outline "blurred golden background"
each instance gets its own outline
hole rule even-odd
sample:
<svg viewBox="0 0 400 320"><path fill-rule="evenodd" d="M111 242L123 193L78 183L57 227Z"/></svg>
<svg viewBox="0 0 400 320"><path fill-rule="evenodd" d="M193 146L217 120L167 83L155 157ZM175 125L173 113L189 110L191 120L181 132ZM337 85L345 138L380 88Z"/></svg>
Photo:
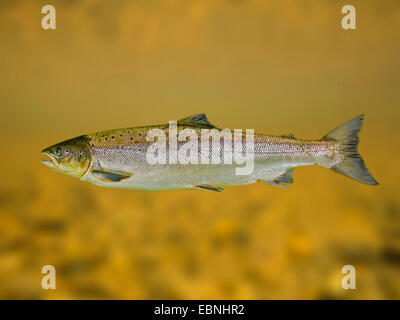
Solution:
<svg viewBox="0 0 400 320"><path fill-rule="evenodd" d="M400 253L399 150L400 2L395 0L369 1L264 1L260 0L200 1L169 0L165 1L39 0L0 0L0 99L2 114L0 130L2 144L0 192L0 298L13 299L109 298L114 299L314 299L318 298L363 299L400 299ZM226 188L223 195L197 191L144 192L104 189L52 171L39 163L40 151L47 146L78 135L106 129L163 123L201 112L205 112L212 123L226 128L252 128L261 133L281 134L294 133L296 137L319 138L338 125L361 113L366 113L359 150L380 186L365 186L321 167L296 168L290 191L261 184ZM342 30L341 25L341 7L348 3L357 9L357 30ZM58 29L45 31L41 27L41 7L47 4L55 5ZM57 272L57 290L42 290L41 267L54 264ZM343 290L341 268L347 264L355 265L357 273L357 290Z"/></svg>

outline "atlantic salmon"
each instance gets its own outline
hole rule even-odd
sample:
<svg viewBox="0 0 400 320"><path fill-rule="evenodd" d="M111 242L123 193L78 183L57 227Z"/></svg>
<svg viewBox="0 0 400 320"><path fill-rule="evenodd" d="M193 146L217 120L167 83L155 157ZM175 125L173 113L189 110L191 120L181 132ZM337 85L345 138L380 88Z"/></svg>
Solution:
<svg viewBox="0 0 400 320"><path fill-rule="evenodd" d="M183 148L187 141L177 141L177 149L169 148L178 133L187 130L197 135L195 144L191 144L192 149L186 147L188 152L193 151L197 159L201 159L202 134L206 130L211 130L217 134L217 140L223 140L222 130L210 123L204 113L182 119L176 122L176 133L171 135L170 124L157 125L110 130L83 135L54 145L43 150L42 163L57 171L103 187L126 189L153 190L196 189L217 192L223 192L222 186L251 184L262 181L275 186L284 187L293 182L292 172L297 167L315 165L321 166L365 184L377 185L376 181L369 172L357 149L359 139L358 135L362 125L363 115L354 118L331 131L321 139L313 140L297 139L292 135L277 136L273 135L254 134L252 141L253 148L250 154L253 158L252 171L248 174L237 174L237 163L225 163L227 150L232 150L236 147L228 148L221 142L215 155L221 158L220 161L205 163L198 160L182 163L176 160L179 148ZM150 163L148 153L157 139L149 139L149 132L158 130L167 147L158 150L166 153L163 159L175 159L175 162L157 163ZM248 142L244 133L241 137L244 146ZM246 152L243 146L242 155Z"/></svg>

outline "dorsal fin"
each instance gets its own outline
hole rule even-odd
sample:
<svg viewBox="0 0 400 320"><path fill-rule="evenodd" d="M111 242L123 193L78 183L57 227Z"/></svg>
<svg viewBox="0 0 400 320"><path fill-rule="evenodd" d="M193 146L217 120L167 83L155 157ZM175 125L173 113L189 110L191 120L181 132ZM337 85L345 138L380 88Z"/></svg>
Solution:
<svg viewBox="0 0 400 320"><path fill-rule="evenodd" d="M215 128L217 128L209 122L205 114L198 114L196 115L191 116L178 120L177 124L180 125L200 126L204 127Z"/></svg>

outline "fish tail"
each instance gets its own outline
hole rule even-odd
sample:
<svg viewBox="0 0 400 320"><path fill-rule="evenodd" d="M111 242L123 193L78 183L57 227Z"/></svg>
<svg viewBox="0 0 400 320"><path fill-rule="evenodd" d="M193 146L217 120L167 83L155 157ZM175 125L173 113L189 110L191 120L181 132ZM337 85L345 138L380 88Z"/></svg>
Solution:
<svg viewBox="0 0 400 320"><path fill-rule="evenodd" d="M359 139L358 135L361 128L364 115L359 115L333 130L321 139L324 140L334 140L338 142L339 146L339 152L342 159L339 163L335 163L330 169L360 182L365 184L374 185L378 184L368 170L363 160L357 150Z"/></svg>

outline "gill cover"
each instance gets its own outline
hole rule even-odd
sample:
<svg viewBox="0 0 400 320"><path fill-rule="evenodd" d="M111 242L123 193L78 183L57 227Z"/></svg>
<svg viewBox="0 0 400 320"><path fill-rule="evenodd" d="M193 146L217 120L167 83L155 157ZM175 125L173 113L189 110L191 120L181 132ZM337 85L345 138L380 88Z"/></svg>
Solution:
<svg viewBox="0 0 400 320"><path fill-rule="evenodd" d="M47 159L42 159L42 163L56 171L76 177L80 178L87 172L90 166L92 158L92 153L89 146L89 138L86 136L81 136L62 142L47 148L42 151L42 155Z"/></svg>

